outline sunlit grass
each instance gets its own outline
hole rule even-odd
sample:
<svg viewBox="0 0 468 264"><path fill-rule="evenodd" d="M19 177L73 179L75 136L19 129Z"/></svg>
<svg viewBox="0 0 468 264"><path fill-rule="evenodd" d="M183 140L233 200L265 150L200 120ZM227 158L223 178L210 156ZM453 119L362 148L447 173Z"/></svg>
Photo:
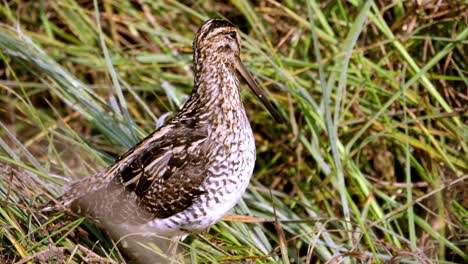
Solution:
<svg viewBox="0 0 468 264"><path fill-rule="evenodd" d="M394 1L385 6L372 2L337 2L260 1L255 5L249 1L233 1L229 4L208 1L194 6L174 1L105 1L96 6L94 1L45 1L0 4L0 162L0 262L120 262L125 261L114 242L89 221L66 216L62 213L40 213L35 209L58 194L69 181L92 175L105 167L137 141L158 127L182 105L192 89L191 42L199 25L209 17L226 17L243 30L243 59L262 86L266 87L288 121L286 125L276 124L247 88L242 93L257 141L257 162L254 178L243 200L232 212L248 218L234 216L217 224L208 232L185 241L186 261L195 262L324 263L369 261L373 263L401 260L422 263L455 263L467 260L466 184L468 179L466 50L468 29L463 26L463 3L428 1L420 7L401 1Z"/></svg>

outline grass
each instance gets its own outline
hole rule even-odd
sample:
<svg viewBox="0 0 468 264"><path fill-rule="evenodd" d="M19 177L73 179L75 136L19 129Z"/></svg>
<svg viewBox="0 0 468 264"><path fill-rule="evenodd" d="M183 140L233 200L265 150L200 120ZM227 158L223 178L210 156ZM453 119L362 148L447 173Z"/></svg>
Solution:
<svg viewBox="0 0 468 264"><path fill-rule="evenodd" d="M281 1L233 1L229 4L206 0L193 5L188 1L5 1L0 4L0 191L0 262L9 263L63 262L68 263L94 262L112 263L125 261L113 242L89 220L68 217L62 213L39 213L38 206L61 193L61 187L74 180L91 175L104 168L140 139L159 126L183 104L192 89L191 42L199 25L210 17L227 17L243 31L243 59L262 86L266 87L288 121L286 125L278 125L245 88L243 94L257 143L257 162L254 177L242 201L233 211L234 215L212 227L210 231L185 241L189 262L380 263L460 263L468 260L467 184L468 180L466 47L468 34L466 8L462 1L424 1L419 6L412 1Z"/></svg>

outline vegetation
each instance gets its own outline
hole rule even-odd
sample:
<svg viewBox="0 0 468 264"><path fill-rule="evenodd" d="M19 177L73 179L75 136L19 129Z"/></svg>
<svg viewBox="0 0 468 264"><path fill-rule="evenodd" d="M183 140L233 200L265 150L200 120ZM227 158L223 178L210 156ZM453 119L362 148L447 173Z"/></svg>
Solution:
<svg viewBox="0 0 468 264"><path fill-rule="evenodd" d="M244 88L243 97L257 140L257 162L254 177L243 200L228 218L214 226L210 231L185 241L190 262L373 263L460 263L468 260L468 233L467 82L467 5L461 1L308 1L234 0L227 4L216 1L75 1L11 1L0 2L0 263L102 263L125 262L115 243L90 221L55 212L38 212L39 206L59 194L68 182L96 173L175 113L190 93L192 86L191 43L198 26L211 17L228 18L243 31L243 59L262 86L267 88L288 122L284 125L277 124L251 93Z"/></svg>

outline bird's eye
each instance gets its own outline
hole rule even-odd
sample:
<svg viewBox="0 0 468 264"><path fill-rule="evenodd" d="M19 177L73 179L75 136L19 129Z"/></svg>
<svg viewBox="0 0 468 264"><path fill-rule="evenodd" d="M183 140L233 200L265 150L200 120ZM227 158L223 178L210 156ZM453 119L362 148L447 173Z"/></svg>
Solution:
<svg viewBox="0 0 468 264"><path fill-rule="evenodd" d="M228 34L231 38L236 39L237 37L237 35L235 31L231 31L233 32L229 32Z"/></svg>

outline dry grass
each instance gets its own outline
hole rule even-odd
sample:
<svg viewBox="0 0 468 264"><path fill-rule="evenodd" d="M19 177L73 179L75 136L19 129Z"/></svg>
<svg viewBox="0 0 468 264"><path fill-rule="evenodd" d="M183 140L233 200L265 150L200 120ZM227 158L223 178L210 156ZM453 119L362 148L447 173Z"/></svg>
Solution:
<svg viewBox="0 0 468 264"><path fill-rule="evenodd" d="M289 122L278 126L248 91L243 94L255 134L258 152L254 178L243 200L235 209L236 216L219 223L207 233L187 240L187 257L190 262L381 263L385 262L456 263L467 261L468 207L467 111L468 95L466 72L467 6L461 1L392 1L359 2L331 1L317 3L310 1L233 1L229 4L203 0L192 5L189 1L102 1L97 6L91 1L5 1L0 4L0 219L0 263L59 262L72 263L89 262L109 263L126 261L113 242L90 221L68 217L64 213L46 214L37 212L37 207L60 192L60 187L70 180L91 175L103 168L178 109L192 88L191 41L199 25L209 17L227 17L244 32L243 57L249 67L278 104ZM100 17L100 23L96 23L96 7Z"/></svg>

